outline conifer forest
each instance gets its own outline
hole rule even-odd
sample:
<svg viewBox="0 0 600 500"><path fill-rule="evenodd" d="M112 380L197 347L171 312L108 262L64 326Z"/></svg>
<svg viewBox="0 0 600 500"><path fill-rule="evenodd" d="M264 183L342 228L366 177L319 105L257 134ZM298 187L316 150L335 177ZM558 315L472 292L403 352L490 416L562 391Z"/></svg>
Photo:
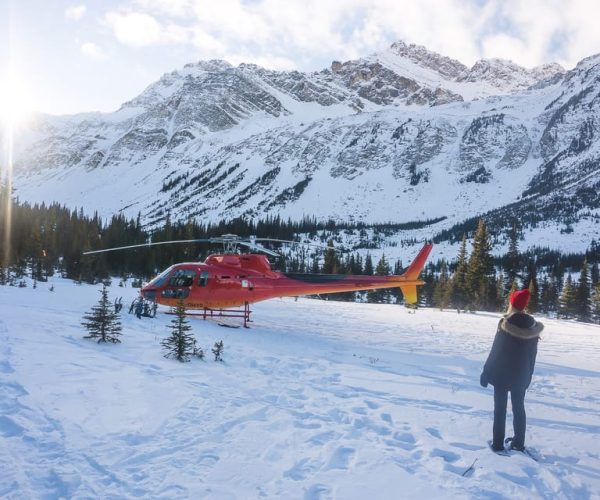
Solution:
<svg viewBox="0 0 600 500"><path fill-rule="evenodd" d="M281 271L335 274L385 275L402 273L402 261L390 262L384 254L374 262L369 250L335 251L335 240L340 231L362 229L361 224L337 224L333 221L324 223L308 217L298 222L271 217L256 222L240 219L204 225L194 221L171 223L168 217L163 226L150 230L141 225L140 218L127 220L123 215L115 215L109 220L103 220L96 214L88 216L81 210L72 210L55 203L50 205L22 203L16 200L11 203L10 244L0 246L0 284L18 286L25 275L42 283L55 273L78 282L94 283L112 276L124 279L147 280L174 263L202 259L216 249L205 243L158 246L127 251L84 256L85 251L151 242L214 237L229 233L289 240L295 240L300 235L320 238L326 248L318 251L290 250L271 263ZM510 241L508 253L501 256L492 256L491 237L484 219L480 219L475 230L465 229L455 260L428 262L421 276L426 283L420 290L419 305L443 309L501 311L506 310L509 291L528 287L533 295L528 310L581 321L600 323L600 243L593 239L586 254L563 254L557 251L539 248L525 252L519 251L519 227L514 223L508 236ZM327 299L384 303L402 301L401 291L393 289L331 294ZM6 233L7 189L3 186L0 190L0 234ZM374 230L387 231L392 225L381 225Z"/></svg>

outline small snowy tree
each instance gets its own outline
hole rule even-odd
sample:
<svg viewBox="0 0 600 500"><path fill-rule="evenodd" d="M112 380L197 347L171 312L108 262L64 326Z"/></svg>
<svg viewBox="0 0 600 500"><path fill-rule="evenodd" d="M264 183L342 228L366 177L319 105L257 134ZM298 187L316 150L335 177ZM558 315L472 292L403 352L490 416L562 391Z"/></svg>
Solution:
<svg viewBox="0 0 600 500"><path fill-rule="evenodd" d="M104 342L120 343L120 339L118 338L121 334L122 329L118 314L114 312L112 305L108 298L108 292L105 285L99 293L101 293L101 297L97 305L92 307L91 311L84 316L82 324L90 334L83 338L97 339L97 343Z"/></svg>
<svg viewBox="0 0 600 500"><path fill-rule="evenodd" d="M170 328L172 332L170 336L164 339L161 344L165 353L163 357L170 358L174 358L181 362L185 362L189 361L191 356L195 354L195 347L196 343L192 334L188 333L192 328L187 319L185 313L185 308L182 300L180 300L175 309L175 317L171 322Z"/></svg>
<svg viewBox="0 0 600 500"><path fill-rule="evenodd" d="M561 294L559 298L559 304L558 317L567 319L572 318L575 314L576 303L577 299L576 294L576 289L573 284L571 275L569 274L565 283Z"/></svg>
<svg viewBox="0 0 600 500"><path fill-rule="evenodd" d="M195 340L194 339L193 355L196 357L202 360L204 359L205 355L204 351L203 351L202 347L198 346Z"/></svg>
<svg viewBox="0 0 600 500"><path fill-rule="evenodd" d="M222 357L222 353L224 349L223 341L221 339L219 342L215 342L212 352L213 353L215 357L215 361L223 361Z"/></svg>

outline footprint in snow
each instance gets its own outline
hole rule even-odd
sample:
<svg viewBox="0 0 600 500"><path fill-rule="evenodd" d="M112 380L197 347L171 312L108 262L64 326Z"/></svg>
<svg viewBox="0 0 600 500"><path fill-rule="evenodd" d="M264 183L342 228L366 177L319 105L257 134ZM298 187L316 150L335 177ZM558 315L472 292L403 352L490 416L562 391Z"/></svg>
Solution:
<svg viewBox="0 0 600 500"><path fill-rule="evenodd" d="M390 414L388 413L382 413L380 416L382 420L390 424L392 424L392 418Z"/></svg>
<svg viewBox="0 0 600 500"><path fill-rule="evenodd" d="M24 433L24 428L19 425L11 419L5 416L0 416L0 435L4 437L9 437L20 436Z"/></svg>
<svg viewBox="0 0 600 500"><path fill-rule="evenodd" d="M342 435L334 431L327 431L329 432L324 432L317 434L306 441L314 445L320 446L340 437Z"/></svg>
<svg viewBox="0 0 600 500"><path fill-rule="evenodd" d="M436 438L441 439L442 439L442 436L439 430L435 428L431 427L425 429L429 434Z"/></svg>
<svg viewBox="0 0 600 500"><path fill-rule="evenodd" d="M215 465L220 459L218 455L210 453L207 453L200 456L197 461L198 465L204 467L211 467Z"/></svg>
<svg viewBox="0 0 600 500"><path fill-rule="evenodd" d="M416 444L416 440L413 434L409 432L396 432L393 436L393 441L391 441L391 445L392 444L403 449L407 451L411 451L415 449L417 445Z"/></svg>
<svg viewBox="0 0 600 500"><path fill-rule="evenodd" d="M331 489L327 485L321 484L315 484L311 486L306 491L304 495L304 500L324 500L330 498L332 498L331 493Z"/></svg>
<svg viewBox="0 0 600 500"><path fill-rule="evenodd" d="M451 451L435 448L430 452L430 457L440 457L446 462L452 463L457 461L461 456Z"/></svg>
<svg viewBox="0 0 600 500"><path fill-rule="evenodd" d="M327 469L348 469L351 460L355 453L355 449L348 447L338 447L334 452L327 466Z"/></svg>
<svg viewBox="0 0 600 500"><path fill-rule="evenodd" d="M309 458L305 458L295 463L289 470L284 472L284 476L296 481L304 480L310 475L317 471L321 465L313 461Z"/></svg>

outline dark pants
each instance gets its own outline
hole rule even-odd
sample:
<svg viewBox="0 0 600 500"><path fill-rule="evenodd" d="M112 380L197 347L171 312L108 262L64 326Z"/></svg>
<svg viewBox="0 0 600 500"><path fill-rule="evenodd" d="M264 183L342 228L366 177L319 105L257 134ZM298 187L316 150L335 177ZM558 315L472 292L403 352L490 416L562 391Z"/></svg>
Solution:
<svg viewBox="0 0 600 500"><path fill-rule="evenodd" d="M515 389L510 391L513 416L513 423L514 435L512 445L517 448L521 448L524 446L526 426L526 416L524 404L525 393L525 389ZM499 448L504 446L505 426L507 406L508 390L501 388L494 388L494 413L493 436L493 446Z"/></svg>

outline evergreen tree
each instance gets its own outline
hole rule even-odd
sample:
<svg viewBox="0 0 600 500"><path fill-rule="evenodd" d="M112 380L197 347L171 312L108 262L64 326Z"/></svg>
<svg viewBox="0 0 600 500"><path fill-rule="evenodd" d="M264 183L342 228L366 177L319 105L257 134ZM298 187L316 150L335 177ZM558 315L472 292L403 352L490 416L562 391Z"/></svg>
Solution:
<svg viewBox="0 0 600 500"><path fill-rule="evenodd" d="M460 310L461 309L465 309L468 301L467 280L467 262L466 239L466 235L463 235L459 252L458 263L452 278L451 283L450 300L453 306Z"/></svg>
<svg viewBox="0 0 600 500"><path fill-rule="evenodd" d="M573 284L571 275L569 274L565 283L563 287L562 292L559 299L559 303L558 316L566 319L574 317L576 312L577 290Z"/></svg>
<svg viewBox="0 0 600 500"><path fill-rule="evenodd" d="M494 274L491 255L491 247L484 219L480 219L474 238L473 245L473 249L469 261L467 273L467 289L470 295L469 303L472 308L479 310L486 310L490 309L492 305L491 295L492 289L495 295L495 289L492 278Z"/></svg>
<svg viewBox="0 0 600 500"><path fill-rule="evenodd" d="M580 274L580 276L576 291L576 301L575 305L576 317L578 321L587 322L591 321L591 293L589 279L587 259L584 259Z"/></svg>
<svg viewBox="0 0 600 500"><path fill-rule="evenodd" d="M592 307L593 319L596 323L600 323L600 282L594 289L592 297Z"/></svg>
<svg viewBox="0 0 600 500"><path fill-rule="evenodd" d="M496 310L501 311L505 310L505 303L504 305L505 297L505 285L504 276L501 270L496 280Z"/></svg>
<svg viewBox="0 0 600 500"><path fill-rule="evenodd" d="M82 324L89 334L83 338L97 339L97 343L104 342L120 343L120 337L122 329L118 314L114 312L113 304L109 301L107 288L104 285L101 292L101 297L97 305L92 307L91 311L84 316Z"/></svg>
<svg viewBox="0 0 600 500"><path fill-rule="evenodd" d="M540 306L541 310L545 313L553 312L557 310L558 304L558 292L556 287L553 281L549 280L548 276L544 276L541 286L540 295Z"/></svg>
<svg viewBox="0 0 600 500"><path fill-rule="evenodd" d="M322 268L322 273L327 274L333 274L338 272L339 263L334 249L333 240L329 240L327 246L327 250L325 251L323 267Z"/></svg>
<svg viewBox="0 0 600 500"><path fill-rule="evenodd" d="M508 289L516 279L520 270L520 257L518 247L518 233L516 223L513 223L509 241L509 248L504 260L505 287Z"/></svg>
<svg viewBox="0 0 600 500"><path fill-rule="evenodd" d="M530 298L527 309L530 313L535 314L539 309L540 305L539 292L539 288L537 280L537 267L534 261L532 259L528 265L528 275L526 281L528 288L530 292Z"/></svg>
<svg viewBox="0 0 600 500"><path fill-rule="evenodd" d="M312 261L311 267L311 271L310 272L314 274L318 274L320 273L320 269L319 260L317 255L315 255Z"/></svg>
<svg viewBox="0 0 600 500"><path fill-rule="evenodd" d="M222 355L224 348L223 342L222 340L218 342L215 342L213 349L212 347L212 352L215 358L214 360L219 362L223 362Z"/></svg>
<svg viewBox="0 0 600 500"><path fill-rule="evenodd" d="M530 292L530 299L528 304L527 309L529 313L534 314L539 311L539 297L537 287L536 280L530 279L528 288Z"/></svg>
<svg viewBox="0 0 600 500"><path fill-rule="evenodd" d="M439 277L436 282L434 287L433 298L433 305L441 310L442 310L448 306L450 291L450 282L448 274L448 269L445 260L442 260L440 272Z"/></svg>
<svg viewBox="0 0 600 500"><path fill-rule="evenodd" d="M368 302L385 303L389 302L389 290L385 289L376 289L368 292ZM384 253L380 258L375 269L375 276L386 276L390 274L390 267Z"/></svg>
<svg viewBox="0 0 600 500"><path fill-rule="evenodd" d="M507 294L504 299L504 310L507 310L510 302L510 296L511 296L513 292L517 291L519 288L516 278L512 283Z"/></svg>
<svg viewBox="0 0 600 500"><path fill-rule="evenodd" d="M598 262L594 262L594 263L591 269L590 281L592 290L593 288L594 290L599 283L600 285L600 278L599 273L600 273L599 269Z"/></svg>
<svg viewBox="0 0 600 500"><path fill-rule="evenodd" d="M185 362L189 361L191 356L195 354L196 348L196 343L194 337L189 333L192 328L187 320L183 300L180 300L175 309L175 316L168 327L171 329L171 335L163 340L161 343L164 353L164 357L169 358L174 358L181 362Z"/></svg>
<svg viewBox="0 0 600 500"><path fill-rule="evenodd" d="M372 259L370 253L367 253L365 260L364 271L364 275L373 275L374 271Z"/></svg>
<svg viewBox="0 0 600 500"><path fill-rule="evenodd" d="M171 320L171 324L167 328L171 328L171 335L163 340L161 344L163 348L165 358L174 358L181 362L190 361L190 356L194 355L196 344L194 337L188 332L192 329L185 315L185 308L183 304L183 300L180 300L175 308L175 317Z"/></svg>

